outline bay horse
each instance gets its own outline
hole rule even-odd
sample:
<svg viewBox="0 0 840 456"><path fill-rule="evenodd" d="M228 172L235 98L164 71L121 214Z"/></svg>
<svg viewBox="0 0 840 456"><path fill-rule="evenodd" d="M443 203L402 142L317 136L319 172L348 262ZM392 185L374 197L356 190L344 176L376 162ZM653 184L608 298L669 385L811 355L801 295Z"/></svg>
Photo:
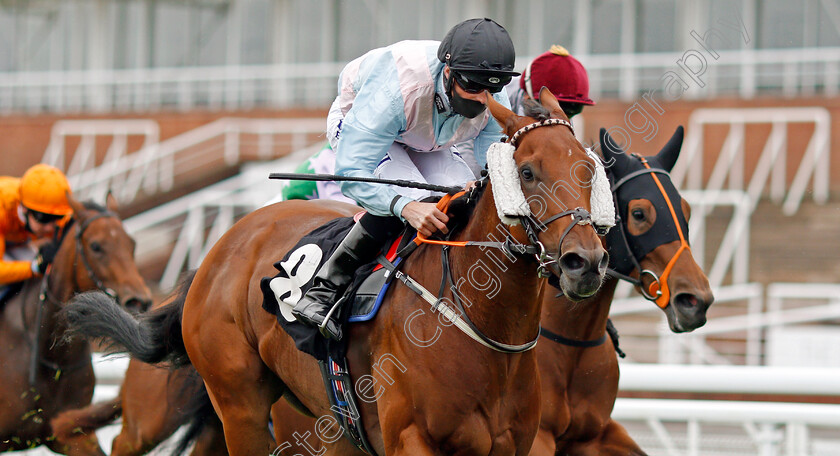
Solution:
<svg viewBox="0 0 840 456"><path fill-rule="evenodd" d="M607 257L588 215L594 177L592 160L577 140L555 97L544 88L539 99L550 111L551 119L521 118L488 97L487 107L514 144L506 162L507 181L490 181L476 191L454 201L468 207L468 219L449 241L464 243L448 252L451 277L472 279L459 298L469 301L469 309L442 319L423 310L426 304L406 286L391 287L375 321L350 326L349 366L355 380L362 379L377 393L375 401L361 401L359 410L372 448L379 454L528 454L538 426L540 392L535 352L529 350L539 336L539 320L546 280L537 273L554 273L565 295L579 299L593 295L601 284ZM328 424L335 424L316 360L297 350L291 338L281 330L275 317L262 309L261 278L274 275L272 263L283 256L302 235L334 218L354 215L357 207L326 201L288 201L257 210L237 222L208 253L189 288L183 307L172 304L134 319L102 293L81 294L68 309L68 317L81 335L109 337L144 362L191 362L203 378L213 405L223 424L228 450L234 456L271 453L276 446L267 428L271 406L280 396ZM443 273L441 265L445 250L423 246L403 262L402 272L427 287L439 282ZM482 245L519 245L515 250L498 255L499 268L490 270L482 250L465 243L485 239L502 230L508 241ZM520 192L528 212L501 211L495 206L510 195L493 191L494 184L514 195ZM469 320L478 331L472 335L488 346L476 345L456 329L458 319ZM329 454L344 452L349 444L345 439L334 439L327 445ZM519 225L504 226L501 219L510 215ZM455 299L451 289L443 289L442 298ZM538 225L528 216L536 206Z"/></svg>
<svg viewBox="0 0 840 456"><path fill-rule="evenodd" d="M89 344L86 340L62 341L67 323L58 316L62 305L77 293L92 290L102 290L117 298L125 307L143 309L151 303L151 292L140 275L134 262L134 242L124 230L121 222L115 214L116 207L114 198L108 197L107 209L91 202L79 203L71 197L69 201L74 213L54 260L44 278L31 279L23 283L21 291L11 298L0 311L0 366L4 366L0 373L0 451L22 450L44 445L55 452L69 455L88 454L103 454L94 435L75 434L58 441L49 422L59 411L82 407L91 402L95 382Z"/></svg>

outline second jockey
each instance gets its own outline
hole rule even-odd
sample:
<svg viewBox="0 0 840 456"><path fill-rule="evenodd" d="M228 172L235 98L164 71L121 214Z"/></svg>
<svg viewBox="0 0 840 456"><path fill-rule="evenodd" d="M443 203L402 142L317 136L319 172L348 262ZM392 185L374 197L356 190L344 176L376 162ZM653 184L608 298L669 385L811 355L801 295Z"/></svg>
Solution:
<svg viewBox="0 0 840 456"><path fill-rule="evenodd" d="M336 174L343 176L401 179L450 186L464 186L475 177L470 168L453 148L456 143L474 140L475 159L484 166L487 148L503 136L501 128L492 118L485 105L489 93L506 108L510 106L504 87L514 75L515 50L507 31L494 21L485 18L467 20L454 26L441 41L404 41L371 51L346 65L339 78L339 94L331 108L327 123L329 140L336 153ZM351 281L355 270L378 255L385 241L408 223L427 237L438 231L446 233L448 217L432 203L418 201L431 193L427 191L359 182L342 182L342 194L353 199L367 211L313 278L313 285L291 311L299 321L319 327L326 338L341 339L341 329L336 322L325 318L337 297Z"/></svg>

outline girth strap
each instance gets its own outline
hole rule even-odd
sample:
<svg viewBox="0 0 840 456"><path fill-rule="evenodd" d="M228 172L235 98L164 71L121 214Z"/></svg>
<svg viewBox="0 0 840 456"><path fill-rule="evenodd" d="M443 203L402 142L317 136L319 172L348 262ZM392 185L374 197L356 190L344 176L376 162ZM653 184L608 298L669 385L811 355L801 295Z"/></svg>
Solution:
<svg viewBox="0 0 840 456"><path fill-rule="evenodd" d="M544 328L540 328L540 335L560 344L574 347L587 348L599 346L605 343L608 335L606 333L597 339L591 340L575 340L566 338L558 334L552 332Z"/></svg>

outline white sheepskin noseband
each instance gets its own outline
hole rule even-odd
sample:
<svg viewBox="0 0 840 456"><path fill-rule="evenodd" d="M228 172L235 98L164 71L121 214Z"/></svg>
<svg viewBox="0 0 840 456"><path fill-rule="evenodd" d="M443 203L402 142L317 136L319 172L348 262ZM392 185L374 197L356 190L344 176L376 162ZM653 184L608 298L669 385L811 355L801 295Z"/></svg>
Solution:
<svg viewBox="0 0 840 456"><path fill-rule="evenodd" d="M502 222L509 225L515 225L519 223L519 217L531 215L530 208L522 190L517 167L513 156L515 149L513 145L506 143L492 143L487 152L488 171L492 185L492 189L498 215ZM615 210L610 185L600 158L592 150L587 150L587 154L592 158L595 167L592 184L590 202L592 223L599 227L609 228L615 225Z"/></svg>
<svg viewBox="0 0 840 456"><path fill-rule="evenodd" d="M502 222L508 225L515 225L519 223L518 217L531 215L530 208L522 191L517 168L513 155L515 150L514 145L499 142L491 144L486 153L490 181L498 215Z"/></svg>
<svg viewBox="0 0 840 456"><path fill-rule="evenodd" d="M587 154L595 162L595 169L593 177L590 200L592 223L598 227L609 229L615 225L615 208L612 194L610 184L600 157L590 149L586 149Z"/></svg>

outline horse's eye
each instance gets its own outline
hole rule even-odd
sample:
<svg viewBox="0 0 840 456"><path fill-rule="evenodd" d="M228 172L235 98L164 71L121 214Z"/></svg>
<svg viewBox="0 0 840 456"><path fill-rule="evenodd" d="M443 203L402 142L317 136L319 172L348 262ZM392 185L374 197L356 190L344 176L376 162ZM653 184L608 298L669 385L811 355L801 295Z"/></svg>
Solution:
<svg viewBox="0 0 840 456"><path fill-rule="evenodd" d="M103 251L102 245L97 242L93 242L90 244L90 248L93 252L98 253L102 253Z"/></svg>
<svg viewBox="0 0 840 456"><path fill-rule="evenodd" d="M535 178L534 177L533 173L530 168L526 167L525 167L521 169L520 173L522 177L525 181L531 181Z"/></svg>
<svg viewBox="0 0 840 456"><path fill-rule="evenodd" d="M631 213L633 217L636 221L644 221L645 219L645 214L643 210L639 209L634 209Z"/></svg>

